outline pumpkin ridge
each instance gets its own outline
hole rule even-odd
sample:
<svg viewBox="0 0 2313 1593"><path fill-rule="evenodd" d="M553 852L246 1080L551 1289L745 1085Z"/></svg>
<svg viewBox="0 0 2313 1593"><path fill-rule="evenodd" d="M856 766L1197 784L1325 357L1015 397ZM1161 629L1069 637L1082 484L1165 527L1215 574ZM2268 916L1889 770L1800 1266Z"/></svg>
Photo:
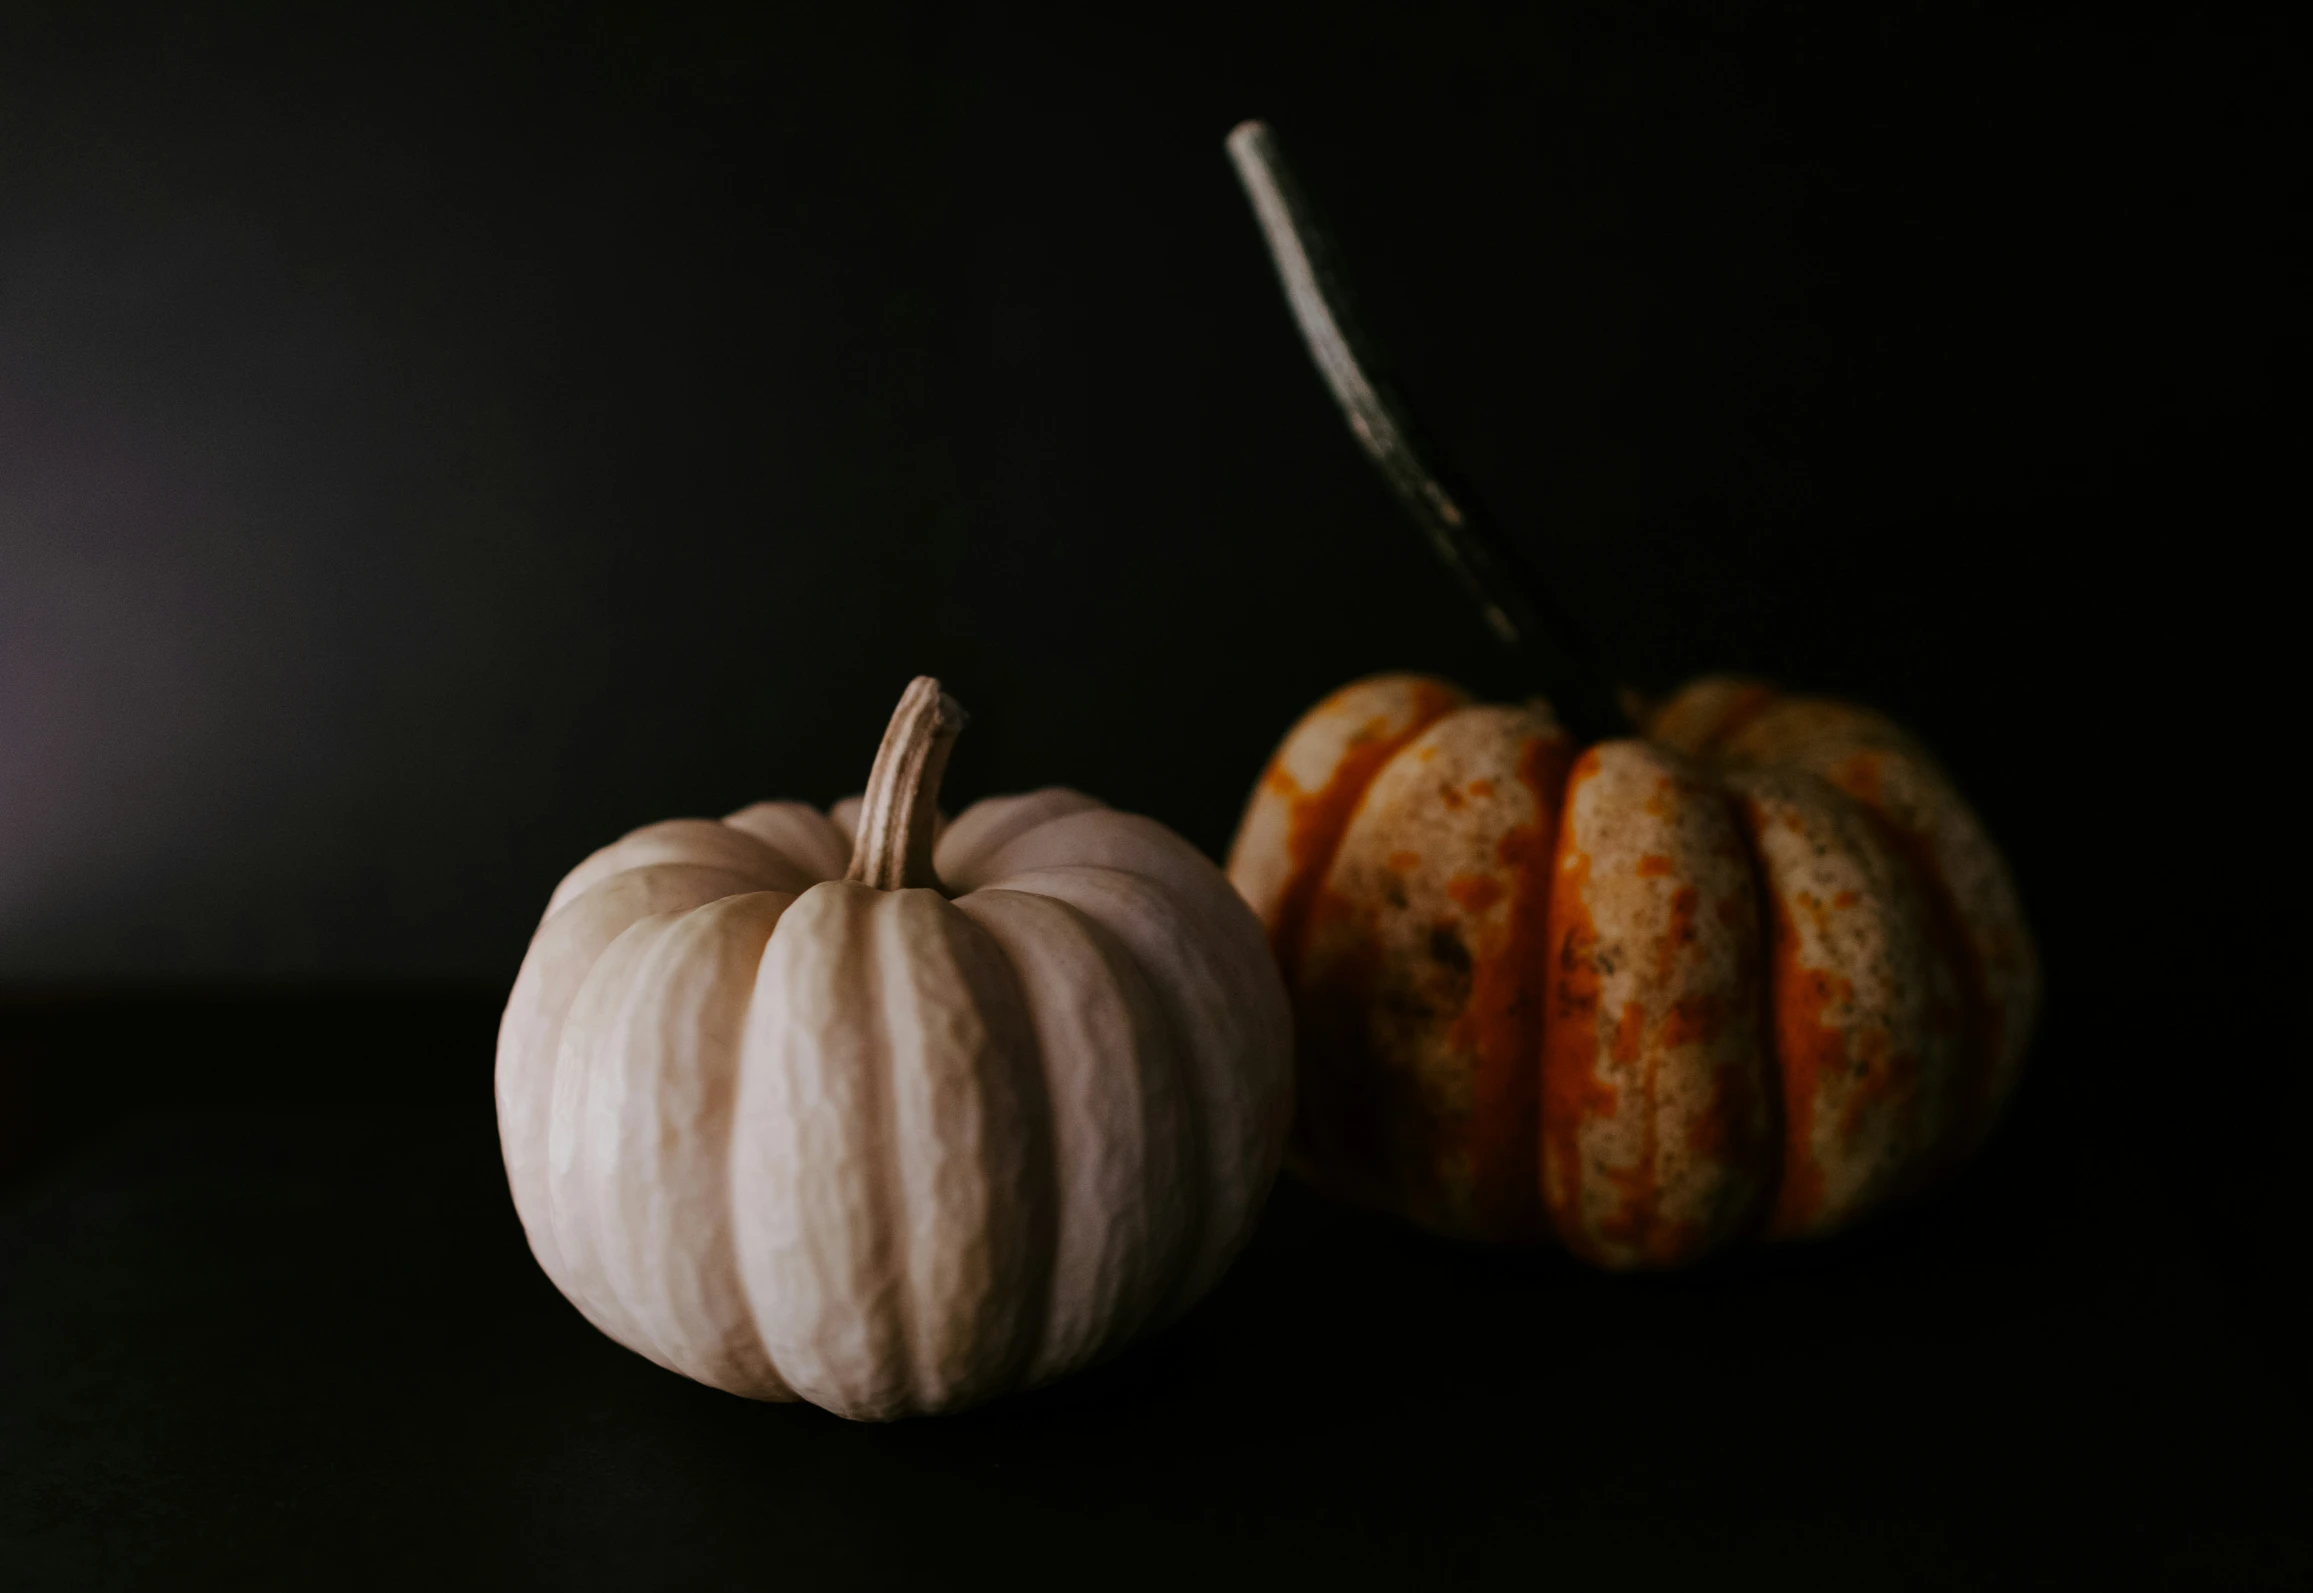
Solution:
<svg viewBox="0 0 2313 1593"><path fill-rule="evenodd" d="M873 903L887 1082L886 1189L895 1197L901 1241L893 1271L905 1304L913 1404L932 1410L970 1402L1010 1380L1028 1350L1051 1259L1048 1188L1038 1180L1041 1097L1025 1077L1019 1041L1030 1030L1014 971L996 941L934 890L909 888Z"/></svg>
<svg viewBox="0 0 2313 1593"><path fill-rule="evenodd" d="M866 897L853 919L855 939L852 946L862 965L860 1010L873 1015L866 1054L880 1064L866 1068L864 1102L871 1126L867 1137L872 1165L873 1219L884 1258L883 1287L877 1291L887 1316L891 1343L897 1347L905 1371L901 1405L922 1403L922 1372L914 1298L908 1282L912 1245L905 1198L893 1170L901 1158L894 1108L897 1062L891 1032L888 988L883 963L886 952L877 918L892 898L879 890ZM841 884L864 891L873 890L848 880Z"/></svg>
<svg viewBox="0 0 2313 1593"><path fill-rule="evenodd" d="M1988 971L1980 949L1968 931L1965 914L1943 873L1931 837L1904 827L1876 803L1857 794L1857 804L1911 873L1927 907L1930 939L1955 976L1964 1035L1955 1108L1940 1145L1929 1157L1924 1174L1931 1179L1965 1156L1988 1131L1998 1108L1995 1093L2001 1061L2002 1020L1990 993Z"/></svg>
<svg viewBox="0 0 2313 1593"><path fill-rule="evenodd" d="M1025 1229L1031 1237L1017 1262L1025 1274L1025 1288L1005 1287L1002 1292L1019 1298L1008 1350L992 1375L998 1387L1017 1385L1034 1365L1043 1349L1058 1261L1061 1181L1058 1165L1054 1111L1042 1035L1035 1022L1020 969L1004 945L977 920L943 897L937 910L965 944L975 946L985 959L985 973L1001 980L1014 1031L1008 1037L991 1028L989 1055L1019 1119L1018 1175L1013 1193L1026 1211L1006 1211L1003 1226ZM985 994L974 1003L974 1011L986 1010Z"/></svg>
<svg viewBox="0 0 2313 1593"><path fill-rule="evenodd" d="M1961 1070L1963 1107L1948 1129L1937 1166L1953 1165L1987 1133L2020 1069L2037 1001L2038 961L2007 864L1950 776L1910 732L1880 713L1832 698L1785 698L1749 724L1724 748L1724 761L1737 766L1792 768L1822 778L1860 804L1882 838L1898 852L1925 896L1938 960L1949 965L1967 1036Z"/></svg>
<svg viewBox="0 0 2313 1593"><path fill-rule="evenodd" d="M613 1159L611 1176L589 1179L585 1189L596 1199L586 1227L595 1236L596 1266L607 1292L618 1299L646 1355L682 1374L681 1355L667 1344L646 1304L629 1298L635 1278L621 1274L646 1272L636 1261L634 1228L650 1224L666 1197L654 1178L647 1187L641 1212L625 1209L626 1175L651 1147L631 1143L637 1137L627 1130L628 1112L597 1113L590 1103L589 1120L610 1116L621 1128L607 1147ZM645 1042L658 1041L652 1063L663 1063L667 1025L660 1001L644 1001L645 992L661 997L670 950L688 918L700 908L642 919L626 932L640 941L638 958L621 979L615 1006L601 1038L613 1039L616 1059L623 1062L639 1029ZM638 1079L590 1054L586 1059L591 1095L615 1085L623 1108L629 1096L642 1098L653 1108L648 1117L656 1121L664 1067L650 1066L648 1078Z"/></svg>
<svg viewBox="0 0 2313 1593"><path fill-rule="evenodd" d="M793 1401L801 1397L780 1368L756 1302L747 1282L736 1196L739 1154L739 1098L754 1059L757 1003L763 998L762 969L771 952L771 942L802 895L790 894L752 958L747 977L740 984L728 1016L727 1065L719 1112L720 1185L722 1246L719 1258L752 1340L752 1353L771 1385L729 1390L751 1398Z"/></svg>
<svg viewBox="0 0 2313 1593"><path fill-rule="evenodd" d="M600 1150L591 1131L598 1119L597 1100L608 1087L590 1060L603 1035L623 1027L638 963L645 966L657 931L680 914L665 912L637 918L611 939L592 960L572 996L559 1041L549 1131L549 1204L559 1252L567 1272L566 1293L600 1329L661 1365L667 1365L633 1313L607 1282L596 1191L590 1173Z"/></svg>
<svg viewBox="0 0 2313 1593"><path fill-rule="evenodd" d="M692 1379L754 1397L794 1397L776 1372L738 1273L729 1188L730 1100L737 1087L756 971L778 921L797 898L792 892L741 892L651 921L650 944L625 983L611 1058L597 1048L591 1064L616 1069L646 1109L637 1116L656 1130L639 1132L629 1114L621 1114L620 1176L593 1181L596 1193L612 1192L618 1220L594 1225L615 1240L605 1258L611 1282L662 1362Z"/></svg>
<svg viewBox="0 0 2313 1593"><path fill-rule="evenodd" d="M758 801L721 817L720 824L758 839L811 875L813 883L842 877L848 868L853 846L823 813L806 803L791 801Z"/></svg>
<svg viewBox="0 0 2313 1593"><path fill-rule="evenodd" d="M1342 1198L1403 1213L1424 1226L1475 1240L1514 1240L1539 1223L1531 1190L1532 1151L1520 1129L1490 1122L1490 1108L1504 1101L1517 1114L1531 1094L1532 1050L1520 1035L1532 1017L1513 969L1527 958L1520 929L1532 929L1532 873L1547 870L1542 834L1555 826L1557 770L1537 781L1536 756L1555 763L1569 752L1555 721L1524 708L1474 705L1439 715L1383 764L1352 811L1309 911L1296 1001L1298 1101L1290 1142L1293 1165Z"/></svg>
<svg viewBox="0 0 2313 1593"><path fill-rule="evenodd" d="M1031 1387L1107 1358L1136 1336L1177 1292L1192 1256L1205 1205L1184 1177L1191 1105L1174 1034L1152 977L1118 935L1075 902L1037 891L998 885L971 892L954 904L994 941L1014 969L1034 1046L1045 1113L1053 1221L1049 1275L1024 1366ZM1088 978L1056 982L1051 964L1067 960L1070 947L1098 963L1111 1011L1128 1025L1111 1055L1082 1049L1100 1038L1084 1031L1083 1015L1103 1005L1084 996ZM1103 1079L1121 1079L1129 1110L1102 1114L1095 1099ZM1118 1182L1118 1166L1126 1161L1129 1187ZM1088 1205L1098 1214L1092 1225L1081 1220Z"/></svg>
<svg viewBox="0 0 2313 1593"><path fill-rule="evenodd" d="M1198 1067L1188 1060L1194 1050L1194 1036L1183 1031L1183 1016L1166 993L1166 982L1153 978L1138 951L1119 934L1118 939L1155 994L1155 1019L1165 1038L1164 1051L1175 1063L1175 1080L1184 1106L1180 1118L1180 1175L1184 1185L1198 1185L1207 1189L1207 1199L1192 1206L1175 1271L1162 1290L1153 1290L1152 1324L1168 1323L1192 1305L1203 1293L1211 1217L1208 1208L1217 1152L1206 1131L1206 1118L1216 1109ZM1104 875L1109 889L1137 898L1133 905L1145 911L1151 902L1170 915L1175 910L1150 881L1126 871L1087 865L1064 865L1044 872L1070 871L1088 880ZM1055 894L1050 898L1084 911L1080 903ZM1110 928L1103 920L1087 911L1095 923ZM1225 1257L1213 1271L1226 1266Z"/></svg>
<svg viewBox="0 0 2313 1593"><path fill-rule="evenodd" d="M1720 793L1740 843L1752 891L1751 942L1756 959L1749 981L1756 993L1752 1015L1760 1064L1760 1180L1756 1208L1747 1227L1747 1238L1771 1237L1789 1173L1787 1148L1790 1130L1787 1107L1789 1085L1779 1036L1780 1008L1775 985L1778 899L1745 795L1730 785L1723 770L1706 764L1703 771Z"/></svg>
<svg viewBox="0 0 2313 1593"><path fill-rule="evenodd" d="M750 889L776 889L798 894L817 880L809 867L750 831L714 819L670 819L638 827L586 857L558 883L541 918L541 924L605 882L641 868L672 865L716 868L748 880Z"/></svg>
<svg viewBox="0 0 2313 1593"><path fill-rule="evenodd" d="M1546 1008L1537 980L1547 956L1551 879L1567 774L1576 750L1563 734L1534 733L1521 746L1516 773L1535 805L1536 822L1515 827L1496 842L1498 861L1516 870L1503 942L1473 959L1471 996L1448 1036L1475 1058L1472 1116L1468 1134L1473 1174L1473 1206L1492 1238L1529 1241L1547 1235L1547 1221L1540 1204L1541 1058L1545 1044Z"/></svg>
<svg viewBox="0 0 2313 1593"><path fill-rule="evenodd" d="M733 1183L747 1185L750 1197L733 1205L745 1289L780 1377L804 1397L854 1419L887 1419L911 1408L913 1380L894 1259L900 1245L889 1197L889 1135L883 1026L858 999L877 985L870 913L882 894L845 881L828 881L797 899L767 945L748 1025L754 1062L734 1102Z"/></svg>
<svg viewBox="0 0 2313 1593"><path fill-rule="evenodd" d="M562 1032L580 986L611 941L639 918L704 903L746 886L743 878L704 864L654 863L607 876L537 925L501 1021L494 1065L494 1089L501 1126L501 1147L518 1215L543 1269L561 1288L566 1272L554 1228L548 1143ZM617 926L604 933L603 916L608 915Z"/></svg>
<svg viewBox="0 0 2313 1593"><path fill-rule="evenodd" d="M1212 1122L1243 1107L1221 1095L1208 1075L1226 1070L1202 1060L1193 1012L1185 1011L1178 978L1161 978L1125 926L1138 929L1151 918L1162 923L1164 932L1149 939L1181 948L1201 944L1192 915L1155 880L1127 869L1091 864L1045 864L1007 877L985 889L1019 890L1075 907L1118 941L1155 996L1154 1016L1164 1033L1181 1102L1179 1177L1184 1187L1200 1188L1205 1196L1193 1206L1176 1277L1168 1288L1153 1293L1150 1327L1171 1321L1197 1301L1249 1235L1249 1210L1258 1207L1261 1192L1226 1187L1233 1176L1227 1147L1211 1132ZM1066 889L1073 884L1105 889L1114 899L1114 920ZM1196 970L1225 989L1214 968ZM1051 889L1034 888L1037 880L1050 881Z"/></svg>
<svg viewBox="0 0 2313 1593"><path fill-rule="evenodd" d="M1769 931L1771 1036L1783 1105L1783 1139L1778 1160L1779 1181L1769 1206L1766 1232L1772 1235L1803 1233L1815 1222L1825 1201L1826 1175L1815 1152L1816 1112L1824 1072L1838 1035L1824 1021L1829 976L1820 970L1803 970L1798 961L1798 930L1782 892L1768 882Z"/></svg>
<svg viewBox="0 0 2313 1593"><path fill-rule="evenodd" d="M1122 818L1097 800L1067 787L1050 786L1014 795L989 798L975 804L941 834L935 853L939 876L951 896L958 897L992 884L998 876L991 867L1012 844L1041 829L1082 813L1095 812Z"/></svg>
<svg viewBox="0 0 2313 1593"><path fill-rule="evenodd" d="M1767 1234L1780 1239L1829 1232L1914 1192L1936 1172L1954 1128L1967 1037L1956 997L1957 971L1938 942L1925 880L1864 803L1815 773L1787 765L1728 774L1765 872L1774 920L1770 983L1785 1096L1785 1188L1780 1190Z"/></svg>
<svg viewBox="0 0 2313 1593"><path fill-rule="evenodd" d="M1767 1130L1770 1060L1760 1042L1755 868L1724 792L1680 754L1650 743L1619 739L1587 749L1569 779L1552 901L1543 1100L1544 1191L1553 1225L1574 1253L1608 1266L1675 1266L1691 1261L1736 1236L1758 1216L1774 1153Z"/></svg>
<svg viewBox="0 0 2313 1593"><path fill-rule="evenodd" d="M1277 959L1288 980L1297 977L1306 954L1311 921L1334 860L1368 792L1395 757L1436 723L1468 705L1459 692L1441 682L1419 677L1409 682L1413 697L1404 725L1390 731L1386 717L1372 717L1352 738L1319 788L1305 792L1284 767L1298 724L1273 756L1258 787L1278 789L1291 800L1284 846L1289 861L1287 880L1271 922L1271 939ZM1345 693L1337 693L1306 717L1314 718Z"/></svg>

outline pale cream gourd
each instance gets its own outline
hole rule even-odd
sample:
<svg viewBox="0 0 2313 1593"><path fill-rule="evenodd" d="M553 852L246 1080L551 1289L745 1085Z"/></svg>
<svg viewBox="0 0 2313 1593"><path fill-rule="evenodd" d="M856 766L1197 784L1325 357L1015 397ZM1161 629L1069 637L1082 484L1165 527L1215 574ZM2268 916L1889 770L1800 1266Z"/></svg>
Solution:
<svg viewBox="0 0 2313 1593"><path fill-rule="evenodd" d="M1258 922L1212 863L1165 827L1060 788L978 803L938 831L936 788L962 713L934 681L919 677L894 713L865 796L824 815L800 803L763 802L719 820L648 825L582 861L552 894L500 1028L496 1083L502 1144L514 1200L537 1259L558 1288L605 1334L677 1373L748 1398L807 1400L854 1419L952 1410L1076 1371L1174 1317L1211 1287L1246 1238L1275 1172L1292 1106L1289 1004Z"/></svg>

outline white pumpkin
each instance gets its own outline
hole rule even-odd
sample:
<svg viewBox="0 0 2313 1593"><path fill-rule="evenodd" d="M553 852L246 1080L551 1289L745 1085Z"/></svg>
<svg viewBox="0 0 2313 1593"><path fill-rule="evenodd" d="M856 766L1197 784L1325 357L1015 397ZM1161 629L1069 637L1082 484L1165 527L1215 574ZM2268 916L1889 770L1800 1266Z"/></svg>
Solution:
<svg viewBox="0 0 2313 1593"><path fill-rule="evenodd" d="M932 679L918 678L893 716L865 796L824 816L799 803L759 803L719 821L677 819L638 830L582 861L554 892L515 985L499 1034L496 1087L502 1146L516 1206L540 1264L602 1332L675 1372L749 1398L806 1399L855 1419L951 1410L1080 1369L1176 1315L1210 1288L1246 1237L1277 1167L1292 1104L1289 1004L1257 921L1212 863L1165 827L1060 788L975 804L935 837L937 782L963 714Z"/></svg>

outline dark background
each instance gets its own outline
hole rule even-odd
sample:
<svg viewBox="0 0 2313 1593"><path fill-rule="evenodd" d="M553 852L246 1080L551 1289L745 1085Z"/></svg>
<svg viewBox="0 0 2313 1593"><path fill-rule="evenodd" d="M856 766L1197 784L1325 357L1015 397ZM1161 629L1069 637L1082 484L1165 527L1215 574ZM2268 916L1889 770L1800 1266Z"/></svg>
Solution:
<svg viewBox="0 0 2313 1593"><path fill-rule="evenodd" d="M2208 1585L2313 1584L2302 1499L2306 892L2297 601L2284 552L2304 530L2306 39L2294 21L2034 7L1308 7L1060 18L998 7L14 7L0 11L0 1545L49 1584L310 1585L352 1573L635 1586L1113 1574L1461 1578L1774 1572L1789 1585L2034 1585L2090 1561ZM1059 781L1166 820L1218 857L1263 756L1308 702L1361 671L1416 666L1516 688L1353 447L1297 343L1220 139L1244 115L1271 119L1334 219L1413 402L1478 494L1638 687L1732 666L1877 702L1925 733L2007 846L2048 960L2048 1016L2015 1121L1944 1205L1835 1250L1653 1287L1443 1252L1289 1190L1213 1305L1081 1394L880 1432L695 1391L592 1337L529 1267L497 1177L487 1108L490 1026L547 890L584 852L649 819L857 789L900 685L936 672L975 714L949 777L950 801Z"/></svg>

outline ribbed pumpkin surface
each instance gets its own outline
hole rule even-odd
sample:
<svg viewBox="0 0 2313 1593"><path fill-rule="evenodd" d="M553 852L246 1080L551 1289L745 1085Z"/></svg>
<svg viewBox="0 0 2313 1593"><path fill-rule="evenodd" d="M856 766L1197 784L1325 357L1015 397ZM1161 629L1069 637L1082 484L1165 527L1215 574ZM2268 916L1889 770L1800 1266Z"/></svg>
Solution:
<svg viewBox="0 0 2313 1593"><path fill-rule="evenodd" d="M1576 747L1542 703L1494 707L1427 676L1387 675L1355 683L1317 705L1286 737L1258 785L1231 853L1229 876L1263 920L1297 1007L1299 1101L1288 1161L1323 1188L1460 1238L1513 1243L1556 1237L1584 1258L1615 1267L1680 1266L1747 1236L1810 1237L1843 1227L1926 1186L1982 1138L2015 1084L2037 997L2036 959L2005 864L1955 787L1913 737L1871 710L1716 676L1691 683L1649 717L1647 737Z"/></svg>

